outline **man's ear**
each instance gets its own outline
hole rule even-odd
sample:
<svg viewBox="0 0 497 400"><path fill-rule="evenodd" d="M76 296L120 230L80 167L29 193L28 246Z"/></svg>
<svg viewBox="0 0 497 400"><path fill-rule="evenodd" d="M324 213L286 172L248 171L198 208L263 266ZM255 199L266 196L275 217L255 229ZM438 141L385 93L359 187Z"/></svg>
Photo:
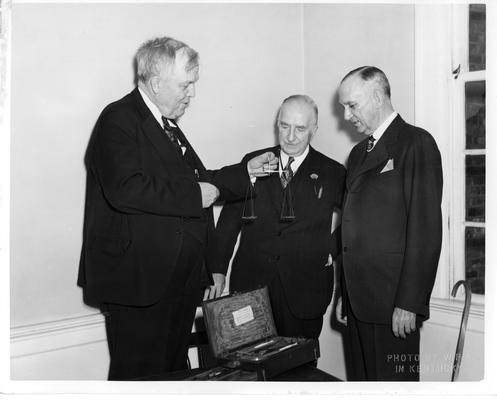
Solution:
<svg viewBox="0 0 497 400"><path fill-rule="evenodd" d="M314 125L311 131L311 139L317 131L318 129L318 125L317 123L315 124Z"/></svg>
<svg viewBox="0 0 497 400"><path fill-rule="evenodd" d="M156 76L151 77L149 81L150 87L153 93L156 94L159 92L161 82L160 77L156 75Z"/></svg>
<svg viewBox="0 0 497 400"><path fill-rule="evenodd" d="M376 88L373 92L373 96L372 96L375 103L378 107L378 108L382 106L384 101L384 95L381 90L377 89Z"/></svg>

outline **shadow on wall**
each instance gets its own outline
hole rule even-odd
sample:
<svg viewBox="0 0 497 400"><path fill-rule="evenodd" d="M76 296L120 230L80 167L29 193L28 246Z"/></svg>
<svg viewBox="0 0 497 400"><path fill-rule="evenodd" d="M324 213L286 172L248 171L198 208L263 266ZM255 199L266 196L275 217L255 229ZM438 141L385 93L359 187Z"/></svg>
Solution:
<svg viewBox="0 0 497 400"><path fill-rule="evenodd" d="M338 102L338 90L333 95L329 104L330 108L331 115L338 121L337 128L339 134L343 134L347 136L351 142L355 144L361 141L365 138L364 134L358 133L352 124L344 119L344 113L342 105Z"/></svg>
<svg viewBox="0 0 497 400"><path fill-rule="evenodd" d="M275 113L274 117L273 128L274 140L274 144L275 146L279 145L279 138L278 121L279 111L280 107L279 106Z"/></svg>
<svg viewBox="0 0 497 400"><path fill-rule="evenodd" d="M345 365L346 380L349 381L353 377L352 366L353 365L351 357L352 351L351 347L350 342L346 333L347 328L338 321L336 317L336 307L340 291L340 284L341 280L340 271L340 266L342 262L342 258L340 254L335 262L335 271L334 278L335 282L334 287L334 292L336 289L336 297L334 293L332 298L331 309L330 317L328 321L323 321L325 326L327 325L333 331L338 332L341 336L344 349ZM338 267L338 271L336 270Z"/></svg>
<svg viewBox="0 0 497 400"><path fill-rule="evenodd" d="M349 381L353 375L351 369L353 364L351 358L351 346L348 339L348 335L346 333L346 327L337 321L335 314L336 303L332 305L332 313L330 314L330 318L327 322L329 327L334 331L339 332L342 338L342 342L344 347L345 366L346 376L346 380Z"/></svg>

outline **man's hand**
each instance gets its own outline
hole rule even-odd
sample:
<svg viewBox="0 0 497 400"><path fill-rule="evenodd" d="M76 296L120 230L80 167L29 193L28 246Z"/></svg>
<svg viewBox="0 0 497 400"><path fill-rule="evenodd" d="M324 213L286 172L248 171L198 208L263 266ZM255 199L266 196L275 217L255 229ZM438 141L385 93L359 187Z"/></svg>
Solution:
<svg viewBox="0 0 497 400"><path fill-rule="evenodd" d="M339 297L337 301L336 310L335 309L337 321L346 326L347 326L347 316L343 316L342 313L342 297Z"/></svg>
<svg viewBox="0 0 497 400"><path fill-rule="evenodd" d="M327 261L325 265L325 267L327 267L332 266L333 262L333 259L331 254L329 254L328 257Z"/></svg>
<svg viewBox="0 0 497 400"><path fill-rule="evenodd" d="M415 331L416 327L416 314L406 310L396 307L395 308L392 315L392 330L395 336L405 339L408 334Z"/></svg>
<svg viewBox="0 0 497 400"><path fill-rule="evenodd" d="M250 177L260 177L269 175L271 171L275 171L278 166L278 159L273 152L267 152L253 158L248 162L247 167Z"/></svg>
<svg viewBox="0 0 497 400"><path fill-rule="evenodd" d="M220 193L217 187L207 182L198 182L199 185L201 190L202 202L202 206L203 208L207 208L211 206L217 199L218 198Z"/></svg>
<svg viewBox="0 0 497 400"><path fill-rule="evenodd" d="M221 296L225 286L225 275L218 273L213 273L212 276L214 283L215 284L210 286L205 289L204 294L203 300L212 299Z"/></svg>

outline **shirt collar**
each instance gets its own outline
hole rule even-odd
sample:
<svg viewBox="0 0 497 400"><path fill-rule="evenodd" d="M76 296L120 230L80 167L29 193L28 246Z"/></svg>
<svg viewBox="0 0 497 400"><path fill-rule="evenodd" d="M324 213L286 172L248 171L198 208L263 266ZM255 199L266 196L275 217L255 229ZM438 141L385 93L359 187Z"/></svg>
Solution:
<svg viewBox="0 0 497 400"><path fill-rule="evenodd" d="M159 109L151 100L145 92L139 87L138 86L138 90L146 105L149 109L161 127L163 127L162 116L162 114ZM176 124L170 119L168 119L169 122L171 126L176 127Z"/></svg>
<svg viewBox="0 0 497 400"><path fill-rule="evenodd" d="M398 114L397 112L393 111L377 129L372 134L375 140L374 144L376 144L381 137L392 122Z"/></svg>
<svg viewBox="0 0 497 400"><path fill-rule="evenodd" d="M294 174L305 159L309 152L309 150L310 146L308 145L302 154L296 157L293 157L294 159L293 163L291 164L291 168ZM280 161L279 170L281 175L282 169L282 168L286 166L288 162L289 156L280 148Z"/></svg>

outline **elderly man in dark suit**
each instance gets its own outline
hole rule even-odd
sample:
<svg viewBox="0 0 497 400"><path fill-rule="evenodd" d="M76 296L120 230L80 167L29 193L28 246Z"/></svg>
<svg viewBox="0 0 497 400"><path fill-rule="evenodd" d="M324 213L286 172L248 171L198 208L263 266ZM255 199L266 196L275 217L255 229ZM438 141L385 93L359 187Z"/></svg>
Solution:
<svg viewBox="0 0 497 400"><path fill-rule="evenodd" d="M216 229L218 247L217 274L212 274L217 285L210 297L219 295L224 286L224 280L238 235L241 230L240 244L232 265L229 287L232 292L250 290L264 285L268 286L273 313L277 330L280 335L299 337L318 338L322 328L323 316L330 302L333 290L333 270L332 261L339 249L336 236L332 236L332 222L334 211L340 208L343 196L345 170L342 165L313 149L309 144L317 128L318 110L313 100L303 95L295 95L284 100L280 108L277 120L279 146L250 153L245 159L261 153L272 152L280 155L280 172L269 177L257 179L254 185L255 196L254 200L256 220L248 222L242 221L244 201L228 202L223 208ZM286 189L292 200L295 219L283 222L281 218Z"/></svg>
<svg viewBox="0 0 497 400"><path fill-rule="evenodd" d="M189 332L205 286L209 284L209 266L204 263L205 256L215 247L212 203L217 199L235 199L244 195L249 179L248 171L257 175L265 164L270 168L276 168L277 163L274 154L265 154L248 162L213 171L207 171L178 125L178 120L183 114L195 92L195 84L198 79L198 54L186 44L164 36L142 44L136 55L138 87L126 96L106 107L99 117L89 143L85 160L87 169L87 187L83 239L78 284L83 287L85 300L89 304L101 307L105 314L110 357L109 379L120 380L131 379L185 368Z"/></svg>
<svg viewBox="0 0 497 400"><path fill-rule="evenodd" d="M376 67L361 67L350 72L342 80L339 90L339 102L344 106L344 118L353 123L357 130L367 137L353 148L349 157L342 220L342 237L343 275L342 296L337 303L337 319L346 325L351 345L354 380L419 380L419 324L429 317L429 304L440 254L442 234L441 202L442 192L442 170L440 153L432 136L424 130L408 124L394 111L390 98L390 85L384 73Z"/></svg>

